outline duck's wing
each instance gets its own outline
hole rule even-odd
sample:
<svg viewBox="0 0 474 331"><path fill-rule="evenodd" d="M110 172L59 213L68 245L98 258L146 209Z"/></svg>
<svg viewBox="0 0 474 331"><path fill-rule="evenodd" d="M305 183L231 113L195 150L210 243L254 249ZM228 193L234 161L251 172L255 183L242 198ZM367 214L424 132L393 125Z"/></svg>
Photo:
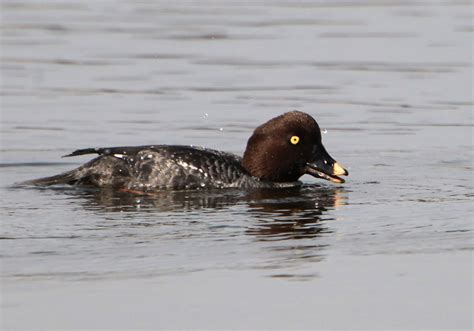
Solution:
<svg viewBox="0 0 474 331"><path fill-rule="evenodd" d="M132 155L129 150L117 150L118 153L112 154L117 158L123 159L129 166L136 180L132 186L145 189L164 188L184 189L206 187L226 187L230 186L247 173L241 165L241 158L233 154L207 149L189 146L161 146L153 148L145 148Z"/></svg>
<svg viewBox="0 0 474 331"><path fill-rule="evenodd" d="M123 187L146 190L150 189L167 188L180 189L206 187L226 187L231 185L246 173L241 164L241 158L233 154L207 149L188 146L158 145L99 148L90 148L77 150L66 157L90 154L100 154L96 158L75 169L59 175L38 179L23 183L31 185L45 185L64 184Z"/></svg>
<svg viewBox="0 0 474 331"><path fill-rule="evenodd" d="M145 145L143 146L128 146L116 147L94 148L88 148L76 150L69 154L62 156L65 157L70 157L84 155L88 154L111 155L134 155L139 152L143 150L158 150L164 147L170 147L172 146L160 145Z"/></svg>

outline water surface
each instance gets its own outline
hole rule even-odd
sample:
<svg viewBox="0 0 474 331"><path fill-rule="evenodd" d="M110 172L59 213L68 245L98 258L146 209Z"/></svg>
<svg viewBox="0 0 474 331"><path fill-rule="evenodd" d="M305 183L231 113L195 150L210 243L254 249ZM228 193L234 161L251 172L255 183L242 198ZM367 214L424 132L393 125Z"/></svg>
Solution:
<svg viewBox="0 0 474 331"><path fill-rule="evenodd" d="M2 44L1 149L0 153L2 329L196 328L241 328L470 329L472 325L472 240L473 193L472 106L472 4L468 1L255 1L249 2L127 1L6 1L2 1ZM272 117L295 108L312 114L324 129L323 140L330 154L351 172L346 184L334 185L305 176L302 189L251 191L229 190L177 192L160 192L151 196L136 196L110 191L75 188L19 189L13 183L68 170L88 160L89 156L61 160L60 156L85 147L157 144L192 144L242 154L253 128Z"/></svg>

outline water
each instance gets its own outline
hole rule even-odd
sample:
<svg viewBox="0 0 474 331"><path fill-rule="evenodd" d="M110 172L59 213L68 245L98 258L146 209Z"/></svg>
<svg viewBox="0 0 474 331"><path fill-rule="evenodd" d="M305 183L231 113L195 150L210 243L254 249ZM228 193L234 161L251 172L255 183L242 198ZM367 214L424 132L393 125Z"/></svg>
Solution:
<svg viewBox="0 0 474 331"><path fill-rule="evenodd" d="M1 222L2 329L95 328L380 328L470 329L472 325L472 242L473 189L472 117L472 4L468 1L330 1L299 2L281 1L224 2L146 1L7 1L2 1ZM156 144L192 144L242 154L253 128L271 118L294 108L312 114L324 130L323 140L330 154L351 172L345 185L334 185L305 176L302 190L164 192L144 197L75 188L23 189L11 187L14 182L59 173L89 160L88 156L61 160L60 156L84 147Z"/></svg>

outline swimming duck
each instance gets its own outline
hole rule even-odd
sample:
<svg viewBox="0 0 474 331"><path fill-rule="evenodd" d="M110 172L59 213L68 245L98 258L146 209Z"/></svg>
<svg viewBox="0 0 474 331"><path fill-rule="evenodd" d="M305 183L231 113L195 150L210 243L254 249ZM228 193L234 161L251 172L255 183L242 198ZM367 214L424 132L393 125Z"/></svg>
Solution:
<svg viewBox="0 0 474 331"><path fill-rule="evenodd" d="M69 157L87 154L98 154L99 156L77 168L59 175L32 180L22 183L29 185L46 185L63 184L107 187L135 191L150 191L162 189L239 188L263 188L290 187L302 185L298 178L305 174L337 183L345 182L340 176L347 176L348 172L329 155L322 144L320 128L314 118L307 114L299 111L292 111L274 118L256 128L249 139L243 157L229 153L210 149L189 146L161 145L79 149L64 157Z"/></svg>

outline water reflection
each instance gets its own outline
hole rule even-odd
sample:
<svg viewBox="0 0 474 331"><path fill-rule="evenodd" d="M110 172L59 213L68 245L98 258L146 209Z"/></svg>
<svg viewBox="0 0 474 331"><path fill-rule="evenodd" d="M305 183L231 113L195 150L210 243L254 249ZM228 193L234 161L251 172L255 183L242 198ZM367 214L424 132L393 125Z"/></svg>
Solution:
<svg viewBox="0 0 474 331"><path fill-rule="evenodd" d="M47 255L57 266L55 272L67 272L72 269L81 270L80 277L107 275L113 271L136 277L186 273L202 270L217 269L237 270L250 269L258 270L265 276L295 280L308 280L317 276L312 265L325 259L326 251L334 236L330 221L334 219L333 209L346 204L348 193L344 188L314 185L306 185L299 189L242 191L238 190L166 191L148 195L138 195L111 190L97 190L78 188L38 188L48 201L61 201L67 214L72 211L83 216L73 222L66 220L55 223L55 241L50 242L42 234L43 251L54 251L54 255ZM71 252L81 251L86 244L89 251L96 251L95 259L102 262L93 265L70 258ZM121 263L109 264L119 254ZM38 266L37 274L45 273L42 266ZM75 239L61 235L70 235L73 230Z"/></svg>
<svg viewBox="0 0 474 331"><path fill-rule="evenodd" d="M253 194L252 200L248 201L248 214L252 219L246 230L247 235L253 236L260 248L266 256L257 268L264 269L269 277L297 280L308 280L318 276L313 272L305 271L308 266L324 260L324 251L329 244L324 236L332 233L330 226L326 221L334 219L330 210L346 203L346 195L343 188L310 186L300 189L285 191L260 191Z"/></svg>
<svg viewBox="0 0 474 331"><path fill-rule="evenodd" d="M203 211L207 214L199 214L201 218L213 214L221 217L226 222L233 223L232 217L228 212L232 207L234 215L236 207L238 216L245 216L250 221L246 223L245 233L253 236L260 241L311 238L322 234L331 232L323 222L331 219L330 215L325 215L327 211L339 206L346 204L346 191L340 187L330 187L314 185L308 185L301 188L278 190L271 189L247 191L237 190L172 191L165 191L144 195L139 195L113 190L71 190L66 193L79 199L85 209L100 213L120 212L131 213L137 213L136 218L141 214L151 214L170 213L178 218L184 213Z"/></svg>
<svg viewBox="0 0 474 331"><path fill-rule="evenodd" d="M323 216L328 210L345 203L342 188L324 188L316 186L310 186L302 189L298 189L285 191L263 191L255 192L249 196L253 199L248 201L249 209L249 213L256 221L252 223L247 231L248 234L255 235L258 240L275 240L294 239L311 238L330 231L322 222Z"/></svg>

